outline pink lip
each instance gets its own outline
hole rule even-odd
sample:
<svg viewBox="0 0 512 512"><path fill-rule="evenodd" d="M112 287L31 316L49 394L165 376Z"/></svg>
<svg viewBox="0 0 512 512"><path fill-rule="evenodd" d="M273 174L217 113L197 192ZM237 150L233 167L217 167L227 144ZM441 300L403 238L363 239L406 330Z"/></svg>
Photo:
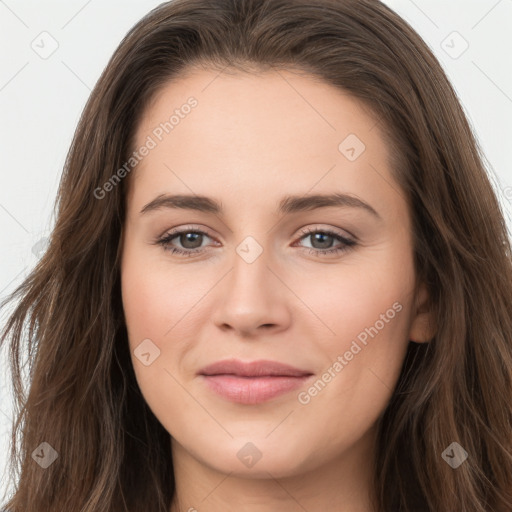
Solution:
<svg viewBox="0 0 512 512"><path fill-rule="evenodd" d="M200 370L199 374L211 390L233 402L248 404L257 404L271 399L284 393L289 392L301 386L313 374L309 371L301 370L285 364L263 360L247 363L237 360L228 360L215 363Z"/></svg>

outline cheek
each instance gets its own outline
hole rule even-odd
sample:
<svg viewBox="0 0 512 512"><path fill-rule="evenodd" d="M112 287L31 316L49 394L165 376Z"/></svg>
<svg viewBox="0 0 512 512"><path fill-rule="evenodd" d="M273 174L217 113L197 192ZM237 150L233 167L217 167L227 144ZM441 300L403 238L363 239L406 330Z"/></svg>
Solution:
<svg viewBox="0 0 512 512"><path fill-rule="evenodd" d="M122 296L123 306L130 343L134 345L146 338L151 338L158 346L165 324L165 319L162 315L166 309L168 297L163 292L161 285L151 279L151 274L146 273L128 265L123 272L122 281Z"/></svg>
<svg viewBox="0 0 512 512"><path fill-rule="evenodd" d="M184 317L197 300L198 288L196 281L192 282L175 269L171 271L170 266L164 266L161 261L146 261L135 253L131 253L125 258L122 269L121 280L122 299L130 342L134 344L140 339L151 338L158 347L163 346L164 341L171 336L175 325Z"/></svg>
<svg viewBox="0 0 512 512"><path fill-rule="evenodd" d="M362 404L368 399L374 404L378 403L383 407L389 398L398 378L408 345L408 334L410 326L410 311L413 297L414 275L412 259L406 251L391 250L375 254L372 263L346 266L340 266L339 273L331 274L330 278L303 281L303 286L299 293L308 298L308 306L322 322L323 335L316 338L326 356L326 372L330 367L330 374L325 374L326 385L337 396L350 394ZM323 398L326 406L333 397L329 392ZM322 381L318 387L322 388Z"/></svg>
<svg viewBox="0 0 512 512"><path fill-rule="evenodd" d="M136 254L132 252L123 262L121 277L121 285L122 299L127 328L131 359L137 382L147 404L158 419L164 421L166 427L172 426L165 422L170 410L184 411L189 404L184 390L173 377L179 377L177 369L181 360L182 346L173 336L172 326L186 313L181 311L181 295L173 290L175 283L167 277L163 277L162 272L158 265L152 266L137 260Z"/></svg>
<svg viewBox="0 0 512 512"><path fill-rule="evenodd" d="M306 297L305 301L313 314L323 331L322 338L328 343L328 347L335 350L344 348L354 339L359 339L362 343L373 334L373 338L381 340L381 345L407 338L408 317L407 313L412 299L413 279L412 267L405 261L394 264L387 265L382 260L375 265L353 266L340 266L339 270L323 276L318 275L313 279L304 279L296 282L295 292L301 297Z"/></svg>
<svg viewBox="0 0 512 512"><path fill-rule="evenodd" d="M165 365L164 360L165 354L162 349L166 331L170 328L170 319L166 314L173 309L169 302L174 294L165 292L166 288L165 282L158 278L158 273L155 266L145 261L140 252L129 246L123 256L121 268L121 287L122 301L128 337L131 360L138 383L149 404L150 399L158 393L158 389L166 388L158 382L166 376L163 372Z"/></svg>
<svg viewBox="0 0 512 512"><path fill-rule="evenodd" d="M152 261L136 250L126 253L121 269L121 293L131 356L138 383L150 403L154 393L161 394L158 389L174 390L176 396L180 390L171 376L183 371L181 367L183 360L194 347L194 328L200 324L196 320L200 307L200 300L212 285L210 281L197 274L191 279L189 266L187 272L181 272L172 267L162 258ZM150 353L143 358L138 356ZM174 395L169 394L169 400Z"/></svg>

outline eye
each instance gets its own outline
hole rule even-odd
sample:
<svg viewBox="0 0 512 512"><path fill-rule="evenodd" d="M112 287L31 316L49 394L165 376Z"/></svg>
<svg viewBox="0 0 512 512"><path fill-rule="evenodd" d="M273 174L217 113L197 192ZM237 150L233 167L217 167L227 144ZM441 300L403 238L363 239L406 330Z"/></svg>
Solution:
<svg viewBox="0 0 512 512"><path fill-rule="evenodd" d="M162 246L164 250L179 255L190 257L205 251L203 245L204 237L211 238L208 233L200 229L193 229L189 227L178 230L173 230L161 238L156 240L155 244ZM316 247L302 247L302 249L313 255L325 255L340 254L349 250L357 244L355 240L349 239L342 235L333 231L326 229L315 229L309 228L302 231L299 241L305 239L309 238ZM177 247L172 243L175 238L182 248ZM337 247L332 247L333 242L337 241L342 245Z"/></svg>
<svg viewBox="0 0 512 512"><path fill-rule="evenodd" d="M303 247L309 254L316 255L327 255L340 254L349 250L357 244L357 242L331 230L308 228L302 232L300 240L307 239L309 238L316 247ZM332 243L336 240L341 243L341 246L336 247L332 247Z"/></svg>
<svg viewBox="0 0 512 512"><path fill-rule="evenodd" d="M177 254L187 256L191 256L202 252L205 250L201 247L204 236L210 238L207 232L197 229L186 228L184 229L172 231L156 241L157 244L162 246L164 250L169 251L173 254ZM175 239L178 239L178 242L182 245L183 249L177 248L170 243Z"/></svg>

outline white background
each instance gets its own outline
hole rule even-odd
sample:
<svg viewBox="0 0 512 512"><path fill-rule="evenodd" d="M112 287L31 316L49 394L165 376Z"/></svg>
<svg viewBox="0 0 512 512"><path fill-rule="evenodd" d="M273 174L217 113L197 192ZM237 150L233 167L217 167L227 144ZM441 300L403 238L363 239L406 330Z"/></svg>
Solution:
<svg viewBox="0 0 512 512"><path fill-rule="evenodd" d="M159 4L159 0L70 0L64 1L0 0L0 145L0 220L1 238L0 299L4 298L26 276L37 260L37 246L49 233L53 224L52 210L65 157L81 112L90 92L111 55L127 31L148 11ZM507 215L509 226L512 197L512 77L510 51L512 47L512 0L386 0L388 4L416 29L435 53L452 81L487 159L488 170ZM12 411L9 397L10 387L5 375L5 352L0 363L0 494L5 490L5 476L1 472L6 466ZM45 60L31 48L46 37L46 49L51 47L49 36L39 36L46 30L58 44L57 50ZM469 46L465 52L457 56L464 47L464 39ZM0 320L5 322L5 311Z"/></svg>

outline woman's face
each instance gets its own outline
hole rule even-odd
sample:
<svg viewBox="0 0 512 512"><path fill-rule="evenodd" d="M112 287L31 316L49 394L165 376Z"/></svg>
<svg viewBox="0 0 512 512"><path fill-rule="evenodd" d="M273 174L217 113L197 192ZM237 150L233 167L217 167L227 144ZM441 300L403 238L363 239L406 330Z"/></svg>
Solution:
<svg viewBox="0 0 512 512"><path fill-rule="evenodd" d="M422 288L416 296L410 211L388 164L388 151L375 120L360 104L329 84L287 71L230 75L202 70L187 75L166 86L147 109L137 129L136 148L140 162L131 173L123 238L122 295L133 364L140 389L153 413L171 435L173 451L221 472L277 477L307 472L369 448L376 421L392 396L409 340L426 341L426 313L419 311L426 298ZM244 363L266 360L289 365L301 372L291 375L280 369L260 367L260 376L243 376L243 366L217 369L217 376L200 374L209 364L236 359Z"/></svg>

